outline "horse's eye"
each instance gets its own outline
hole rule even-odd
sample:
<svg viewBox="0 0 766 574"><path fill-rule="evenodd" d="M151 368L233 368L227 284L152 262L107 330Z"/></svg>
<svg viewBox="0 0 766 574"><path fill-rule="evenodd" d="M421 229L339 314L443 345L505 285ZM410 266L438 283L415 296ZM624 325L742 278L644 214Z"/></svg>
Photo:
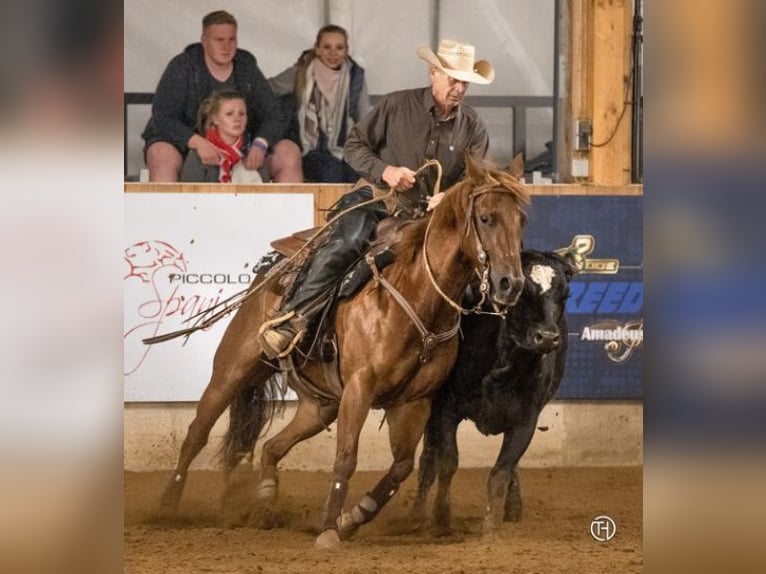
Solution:
<svg viewBox="0 0 766 574"><path fill-rule="evenodd" d="M492 219L489 215L483 214L484 215L480 215L479 220L480 218L481 223L485 224L489 224L490 223Z"/></svg>

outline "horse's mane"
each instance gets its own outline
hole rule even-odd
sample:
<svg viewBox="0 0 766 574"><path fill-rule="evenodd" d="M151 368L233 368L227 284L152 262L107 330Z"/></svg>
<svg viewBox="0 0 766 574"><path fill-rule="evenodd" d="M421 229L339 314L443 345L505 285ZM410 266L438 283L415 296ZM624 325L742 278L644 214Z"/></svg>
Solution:
<svg viewBox="0 0 766 574"><path fill-rule="evenodd" d="M475 190L484 187L501 187L510 192L516 201L518 207L523 213L526 207L530 202L530 195L527 189L514 177L510 173L499 170L487 162L484 162L472 170L468 170L466 178L450 187L438 207L429 216L434 219L433 225L448 228L453 227L457 228L465 219L470 193ZM404 228L396 247L397 257L397 262L412 262L421 250L429 218L425 218Z"/></svg>

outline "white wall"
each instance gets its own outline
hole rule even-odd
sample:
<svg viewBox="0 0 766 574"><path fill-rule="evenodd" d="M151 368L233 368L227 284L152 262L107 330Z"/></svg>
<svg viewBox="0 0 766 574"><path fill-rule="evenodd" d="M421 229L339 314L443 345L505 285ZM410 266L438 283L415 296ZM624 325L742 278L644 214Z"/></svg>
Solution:
<svg viewBox="0 0 766 574"><path fill-rule="evenodd" d="M187 2L179 0L126 0L124 7L124 91L129 92L153 92L164 68L170 59L187 45L199 40L202 16L214 9L229 10L239 20L239 46L254 53L264 74L270 77L293 63L301 51L313 45L316 32L324 23L324 0L236 0ZM479 57L489 59L496 69L496 80L491 86L471 86L470 95L553 95L553 0L441 0L439 15L440 37L450 37L474 43ZM418 45L430 43L432 25L431 0L330 0L330 20L349 29L352 56L366 69L370 94L377 94L427 84L427 67L414 53ZM512 123L510 110L482 109L481 113L490 131L493 157L500 162L510 160ZM129 173L136 174L143 165L141 132L148 118L149 108L135 107L130 110L128 130ZM552 133L552 111L543 110L531 113L528 122L528 152L531 157L543 150Z"/></svg>
<svg viewBox="0 0 766 574"><path fill-rule="evenodd" d="M520 464L525 467L616 466L634 466L643 464L643 403L639 401L554 401L545 407L538 421L538 429ZM124 415L124 469L131 471L169 470L174 467L188 427L194 417L196 404L190 403L126 403ZM329 430L297 445L280 464L280 468L300 470L331 470L334 461L336 442L336 424L332 424ZM391 464L387 424L380 428L384 410L371 410L360 435L358 470L384 470ZM458 437L461 468L494 466L503 436L485 436L479 433L473 423L467 421L459 426ZM228 414L223 414L214 427L209 441L192 465L192 470L214 470L220 468L219 452L228 423ZM263 442L277 433L290 421L295 412L295 403L289 403L284 414L275 416L272 426L264 439L258 441L255 453L256 467L259 462Z"/></svg>

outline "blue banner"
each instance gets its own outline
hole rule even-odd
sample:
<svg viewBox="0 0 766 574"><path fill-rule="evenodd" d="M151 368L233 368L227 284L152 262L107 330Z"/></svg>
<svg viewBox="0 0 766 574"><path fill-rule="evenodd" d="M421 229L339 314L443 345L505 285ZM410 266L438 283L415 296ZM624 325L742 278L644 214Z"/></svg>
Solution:
<svg viewBox="0 0 766 574"><path fill-rule="evenodd" d="M642 373L643 317L643 196L545 196L535 195L532 200L524 243L524 248L551 251L567 248L576 255L579 272L571 281L571 295L567 305L567 316L569 331L569 348L565 376L556 397L562 399L639 399L643 397Z"/></svg>

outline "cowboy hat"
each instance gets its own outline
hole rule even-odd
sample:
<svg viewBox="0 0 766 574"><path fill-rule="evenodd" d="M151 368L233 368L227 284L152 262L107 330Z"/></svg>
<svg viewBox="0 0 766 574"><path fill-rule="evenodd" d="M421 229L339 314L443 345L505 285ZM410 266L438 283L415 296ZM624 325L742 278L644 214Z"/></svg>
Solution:
<svg viewBox="0 0 766 574"><path fill-rule="evenodd" d="M422 46L417 49L417 54L421 59L438 68L448 75L458 80L480 84L490 84L494 79L495 74L492 64L487 60L474 61L475 55L475 46L452 40L445 39L440 41L436 54L427 46Z"/></svg>

